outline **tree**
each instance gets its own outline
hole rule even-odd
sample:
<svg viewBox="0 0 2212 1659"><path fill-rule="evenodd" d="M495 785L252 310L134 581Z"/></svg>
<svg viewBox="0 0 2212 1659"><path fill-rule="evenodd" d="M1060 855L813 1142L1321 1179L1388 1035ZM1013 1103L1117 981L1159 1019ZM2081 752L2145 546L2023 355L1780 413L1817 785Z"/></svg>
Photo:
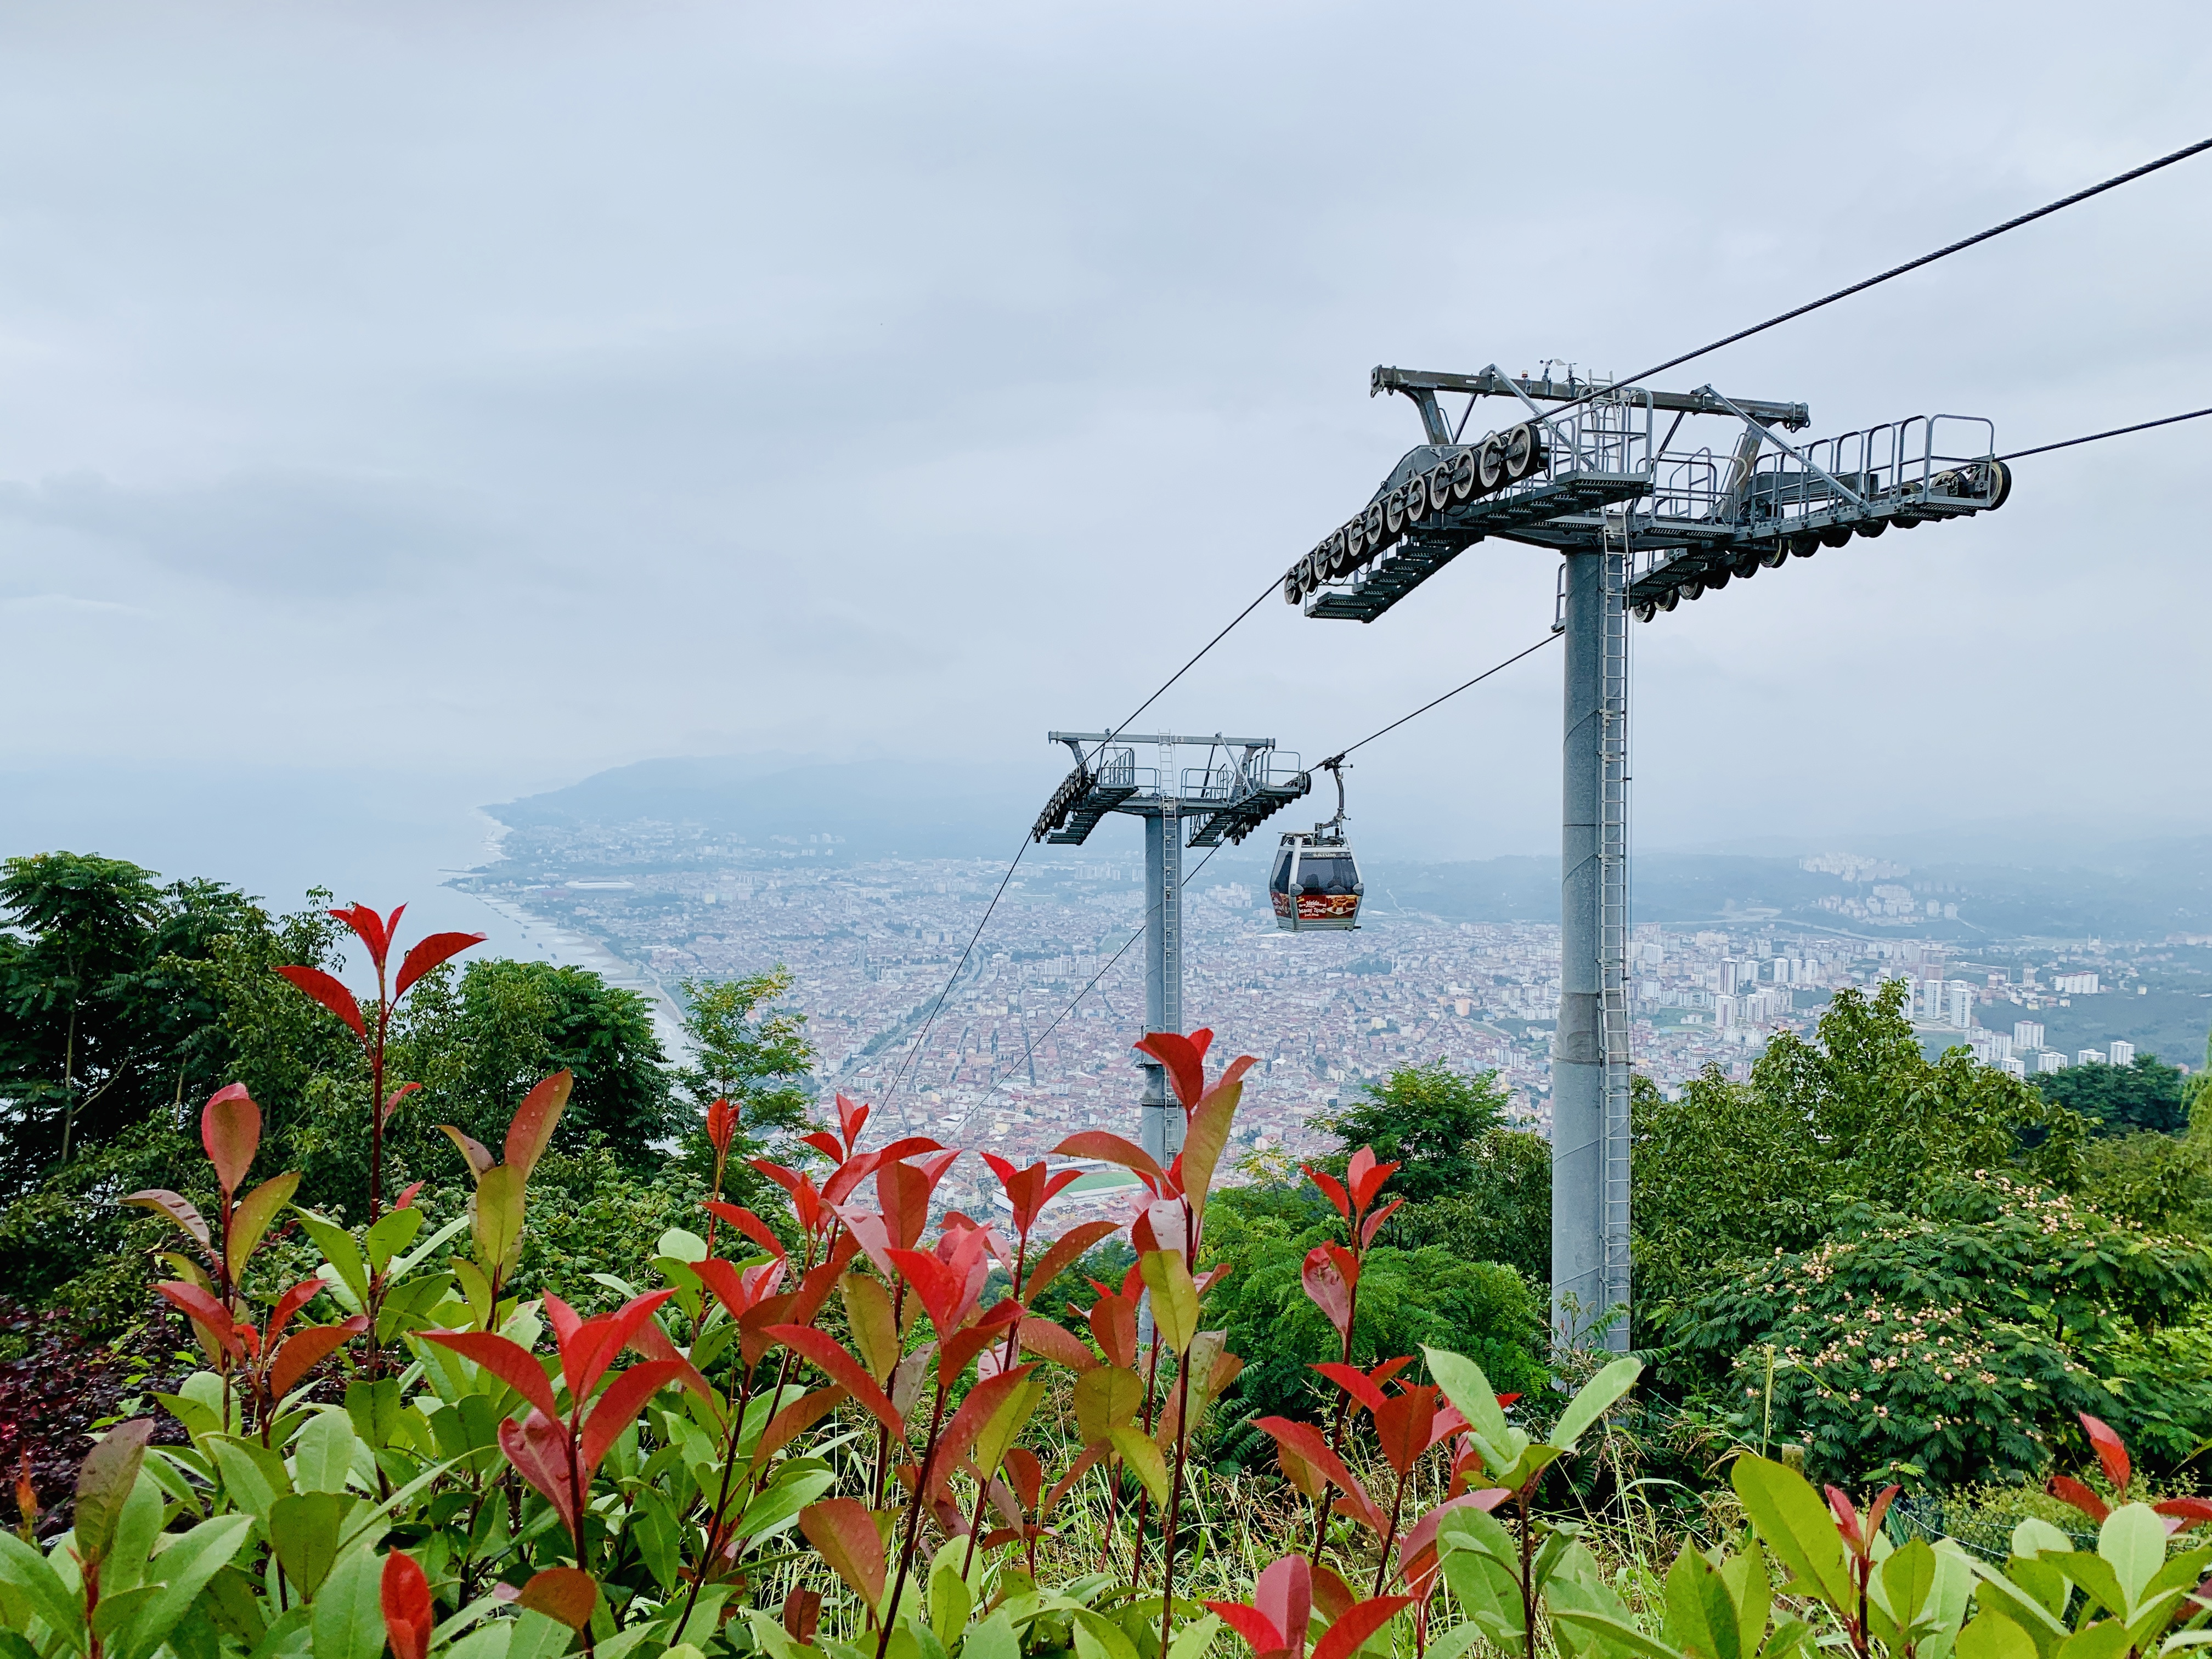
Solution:
<svg viewBox="0 0 2212 1659"><path fill-rule="evenodd" d="M205 994L192 972L230 933L266 927L266 918L241 893L204 880L160 886L152 872L123 860L58 851L8 860L0 870L0 1195L20 1196L55 1165L169 1107L219 1072L228 1057L219 1031L220 1010Z"/></svg>
<svg viewBox="0 0 2212 1659"><path fill-rule="evenodd" d="M1495 1071L1469 1076L1455 1073L1440 1060L1427 1065L1397 1069L1379 1084L1365 1085L1362 1097L1335 1115L1317 1119L1317 1125L1338 1137L1346 1154L1361 1146L1371 1146L1379 1159L1402 1164L1390 1188L1413 1204L1469 1190L1480 1173L1474 1147L1478 1138L1502 1124L1510 1095L1498 1085Z"/></svg>
<svg viewBox="0 0 2212 1659"><path fill-rule="evenodd" d="M806 1035L805 1016L777 1004L792 989L793 975L781 966L769 973L722 981L684 980L679 988L688 1005L683 1025L694 1048L690 1063L676 1069L675 1084L689 1102L695 1125L716 1099L726 1099L738 1109L738 1128L728 1155L729 1189L734 1194L750 1191L753 1178L744 1168L746 1160L766 1153L779 1139L806 1127L815 1093L809 1085L816 1053ZM694 1134L686 1126L693 1162L712 1168L702 1131Z"/></svg>
<svg viewBox="0 0 2212 1659"><path fill-rule="evenodd" d="M1757 1258L1808 1248L1853 1203L1908 1211L1950 1179L1976 1170L2012 1169L2063 1191L2078 1187L2087 1126L2081 1117L1957 1048L1932 1062L1923 1054L1903 1010L1903 986L1892 982L1871 999L1854 988L1839 991L1820 1021L1815 1042L1778 1031L1742 1085L1710 1068L1671 1103L1647 1086L1632 1100L1632 1207L1638 1329L1643 1332Z"/></svg>
<svg viewBox="0 0 2212 1659"><path fill-rule="evenodd" d="M2165 1327L2200 1304L2212 1285L2212 1255L2186 1241L2149 1235L2047 1188L1996 1173L1948 1180L1911 1215L1871 1205L1853 1206L1831 1236L1806 1250L1771 1255L1698 1301L1679 1326L1684 1349L1726 1388L1738 1434L1754 1444L1771 1437L1804 1442L1811 1468L1833 1480L1865 1480L1889 1473L1948 1483L2038 1475L2081 1410L2110 1419L2140 1452L2179 1462L2212 1431L2212 1392L2202 1344L2162 1341Z"/></svg>
<svg viewBox="0 0 2212 1659"><path fill-rule="evenodd" d="M2163 1064L2154 1054L2144 1054L2127 1066L2087 1064L2038 1076L2035 1084L2046 1098L2073 1109L2094 1122L2100 1134L2114 1135L2142 1131L2177 1135L2188 1126L2189 1118L2185 1076L2178 1068Z"/></svg>
<svg viewBox="0 0 2212 1659"><path fill-rule="evenodd" d="M1552 1181L1550 1142L1541 1133L1499 1127L1486 1131L1468 1144L1469 1173L1463 1187L1424 1203L1409 1203L1386 1224L1385 1238L1403 1249L1439 1246L1461 1260L1503 1262L1514 1267L1533 1284L1550 1283Z"/></svg>

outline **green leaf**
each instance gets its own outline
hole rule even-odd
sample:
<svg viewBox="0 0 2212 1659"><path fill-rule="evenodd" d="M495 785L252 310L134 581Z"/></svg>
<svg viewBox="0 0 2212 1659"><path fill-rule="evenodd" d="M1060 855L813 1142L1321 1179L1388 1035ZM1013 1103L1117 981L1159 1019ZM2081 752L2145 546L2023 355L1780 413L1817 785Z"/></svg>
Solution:
<svg viewBox="0 0 2212 1659"><path fill-rule="evenodd" d="M116 1426L93 1446L82 1462L77 1477L75 1536L79 1555L95 1563L107 1554L125 1504L132 1493L155 1425L152 1419L138 1419Z"/></svg>
<svg viewBox="0 0 2212 1659"><path fill-rule="evenodd" d="M1205 1617L1185 1625L1175 1632L1168 1650L1168 1659L1201 1659L1222 1629L1222 1623L1218 1615L1207 1613Z"/></svg>
<svg viewBox="0 0 2212 1659"><path fill-rule="evenodd" d="M1163 1455L1155 1443L1139 1430L1127 1426L1117 1426L1110 1431L1109 1437L1114 1448L1157 1503L1164 1504L1168 1501L1170 1476Z"/></svg>
<svg viewBox="0 0 2212 1659"><path fill-rule="evenodd" d="M1018 1640L1006 1611L1002 1607L969 1630L964 1636L960 1659L1021 1659Z"/></svg>
<svg viewBox="0 0 2212 1659"><path fill-rule="evenodd" d="M312 1626L314 1659L380 1659L386 1633L380 1603L381 1559L368 1550L352 1552L326 1580L313 1603Z"/></svg>
<svg viewBox="0 0 2212 1659"><path fill-rule="evenodd" d="M2106 1612L2124 1618L2129 1611L2129 1601L2124 1587L2112 1565L2100 1555L2077 1551L2053 1558L2052 1565L2069 1579L2080 1587Z"/></svg>
<svg viewBox="0 0 2212 1659"><path fill-rule="evenodd" d="M781 1475L752 1499L738 1522L732 1536L738 1538L757 1537L778 1529L795 1520L800 1510L836 1484L836 1474L827 1471L805 1471L786 1477Z"/></svg>
<svg viewBox="0 0 2212 1659"><path fill-rule="evenodd" d="M2096 1622L2075 1634L2057 1647L2057 1659L2118 1659L2129 1651L2130 1641L2126 1626L2116 1619Z"/></svg>
<svg viewBox="0 0 2212 1659"><path fill-rule="evenodd" d="M1633 1386L1643 1370L1642 1362L1629 1357L1612 1361L1579 1390L1569 1404L1549 1437L1548 1443L1562 1451L1573 1450L1579 1437Z"/></svg>
<svg viewBox="0 0 2212 1659"><path fill-rule="evenodd" d="M158 1577L161 1592L147 1604L108 1650L112 1659L148 1659L183 1621L215 1575L230 1563L252 1534L252 1522L247 1516L233 1513L203 1522L179 1538L153 1560L149 1577Z"/></svg>
<svg viewBox="0 0 2212 1659"><path fill-rule="evenodd" d="M1431 1377L1479 1436L1502 1448L1509 1425L1489 1380L1477 1361L1455 1352L1425 1346L1420 1350Z"/></svg>
<svg viewBox="0 0 2212 1659"><path fill-rule="evenodd" d="M2161 1520L2145 1504L2130 1503L2111 1512L2100 1527L2096 1554L2112 1565L2126 1600L2126 1607L2112 1609L2130 1614L2137 1601L2166 1560L2166 1534Z"/></svg>
<svg viewBox="0 0 2212 1659"><path fill-rule="evenodd" d="M347 1477L352 1466L356 1437L353 1425L343 1410L323 1410L312 1418L295 1442L293 1451L293 1486L296 1491L341 1494L347 1490Z"/></svg>
<svg viewBox="0 0 2212 1659"><path fill-rule="evenodd" d="M295 1208L302 1225L345 1288L352 1293L354 1310L359 1310L368 1296L368 1280L358 1245L347 1231L304 1208Z"/></svg>
<svg viewBox="0 0 2212 1659"><path fill-rule="evenodd" d="M372 1273L381 1275L395 1255L404 1249L420 1230L425 1218L422 1211L411 1206L388 1212L367 1230L363 1241Z"/></svg>
<svg viewBox="0 0 2212 1659"><path fill-rule="evenodd" d="M301 1595L312 1599L335 1563L346 1499L331 1492L319 1490L276 1499L268 1519L270 1544L289 1578Z"/></svg>
<svg viewBox="0 0 2212 1659"><path fill-rule="evenodd" d="M1736 1459L1731 1471L1732 1483L1759 1536L1798 1579L1814 1589L1839 1613L1856 1613L1856 1596L1845 1566L1843 1543L1827 1508L1802 1476L1778 1462L1747 1454Z"/></svg>
<svg viewBox="0 0 2212 1659"><path fill-rule="evenodd" d="M1465 1651L1485 1635L1480 1626L1471 1620L1457 1626L1431 1639L1425 1649L1425 1659L1461 1659Z"/></svg>
<svg viewBox="0 0 2212 1659"><path fill-rule="evenodd" d="M501 1164L483 1173L470 1202L477 1261L488 1275L507 1276L520 1262L523 1236L526 1188L526 1170L511 1164Z"/></svg>
<svg viewBox="0 0 2212 1659"><path fill-rule="evenodd" d="M1925 1540L1916 1539L1893 1550L1881 1565L1870 1586L1873 1599L1902 1632L1908 1631L1920 1620L1923 1608L1936 1585L1937 1565L1934 1550Z"/></svg>
<svg viewBox="0 0 2212 1659"><path fill-rule="evenodd" d="M1644 1634L1633 1623L1624 1621L1607 1613L1560 1607L1549 1609L1553 1620L1595 1637L1602 1646L1648 1659L1686 1659L1682 1653ZM1694 1557L1694 1550L1685 1549L1681 1559Z"/></svg>
<svg viewBox="0 0 2212 1659"><path fill-rule="evenodd" d="M1694 1548L1684 1547L1665 1578L1665 1635L1679 1649L1697 1652L1705 1659L1744 1659L1736 1607L1721 1573Z"/></svg>
<svg viewBox="0 0 2212 1659"><path fill-rule="evenodd" d="M964 1628L973 1607L973 1597L956 1561L942 1558L932 1567L928 1584L929 1623L940 1642L949 1650Z"/></svg>
<svg viewBox="0 0 2212 1659"><path fill-rule="evenodd" d="M1138 1659L1137 1650L1126 1634L1115 1622L1087 1608L1077 1608L1073 1613L1073 1634L1077 1659Z"/></svg>
<svg viewBox="0 0 2212 1659"><path fill-rule="evenodd" d="M260 1184L234 1206L224 1242L224 1256L231 1280L234 1285L244 1277L245 1267L282 1208L289 1203L301 1178L297 1173L285 1173Z"/></svg>
<svg viewBox="0 0 2212 1659"><path fill-rule="evenodd" d="M1148 1287L1155 1328L1161 1341L1177 1355L1186 1352L1198 1329L1199 1298L1187 1264L1179 1254L1162 1249L1145 1252L1139 1262L1144 1283Z"/></svg>
<svg viewBox="0 0 2212 1659"><path fill-rule="evenodd" d="M1766 1631L1772 1602L1771 1587L1766 1573L1764 1553L1753 1537L1747 1536L1740 1552L1723 1559L1719 1571L1736 1609L1739 1649L1747 1656L1758 1656Z"/></svg>
<svg viewBox="0 0 2212 1659"><path fill-rule="evenodd" d="M274 1501L293 1491L289 1473L280 1454L253 1441L228 1435L210 1437L206 1445L232 1503L265 1523Z"/></svg>
<svg viewBox="0 0 2212 1659"><path fill-rule="evenodd" d="M406 1277L442 1244L466 1229L470 1224L465 1213L448 1221L416 1245L410 1252L392 1265L388 1277L395 1280ZM465 1264L457 1261L453 1265L456 1268Z"/></svg>
<svg viewBox="0 0 2212 1659"><path fill-rule="evenodd" d="M2036 1649L2027 1634L2016 1624L1995 1611L1985 1610L1961 1627L1954 1646L1959 1659L2035 1659Z"/></svg>
<svg viewBox="0 0 2212 1659"><path fill-rule="evenodd" d="M525 1608L513 1622L513 1630L505 1659L555 1659L566 1652L576 1634L569 1627L544 1614ZM319 1646L313 1659L324 1659Z"/></svg>
<svg viewBox="0 0 2212 1659"><path fill-rule="evenodd" d="M35 1613L76 1650L82 1650L86 1645L82 1597L67 1588L44 1556L11 1531L0 1531L0 1578L22 1592Z"/></svg>

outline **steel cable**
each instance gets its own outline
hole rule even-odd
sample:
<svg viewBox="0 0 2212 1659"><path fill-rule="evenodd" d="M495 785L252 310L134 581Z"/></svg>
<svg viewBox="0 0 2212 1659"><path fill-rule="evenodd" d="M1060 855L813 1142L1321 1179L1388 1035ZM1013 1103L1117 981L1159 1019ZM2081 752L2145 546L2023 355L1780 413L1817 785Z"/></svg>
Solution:
<svg viewBox="0 0 2212 1659"><path fill-rule="evenodd" d="M1994 459L2005 462L2113 437L2212 416L2212 406L2185 413L2110 429L2011 453Z"/></svg>

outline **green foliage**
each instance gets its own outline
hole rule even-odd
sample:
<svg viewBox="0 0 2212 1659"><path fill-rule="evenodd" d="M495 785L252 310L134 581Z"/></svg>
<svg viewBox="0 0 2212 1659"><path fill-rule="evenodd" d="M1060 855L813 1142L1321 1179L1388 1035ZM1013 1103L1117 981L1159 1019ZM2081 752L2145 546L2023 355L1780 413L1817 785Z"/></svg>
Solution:
<svg viewBox="0 0 2212 1659"><path fill-rule="evenodd" d="M2035 1085L2046 1098L2079 1113L2093 1122L2101 1135L2142 1132L2172 1134L2182 1133L2189 1121L2183 1073L2146 1053L2125 1066L2088 1064L2036 1076Z"/></svg>
<svg viewBox="0 0 2212 1659"><path fill-rule="evenodd" d="M674 1085L689 1103L684 1129L684 1162L703 1177L714 1168L714 1154L700 1126L708 1107L719 1098L729 1101L739 1112L726 1166L725 1192L747 1203L763 1193L759 1176L745 1166L749 1159L771 1154L787 1155L785 1140L806 1127L814 1097L810 1074L816 1057L802 1015L779 1004L793 985L790 971L779 968L768 973L721 981L685 980L678 986L686 1006L683 1023L692 1048L691 1061L674 1071Z"/></svg>
<svg viewBox="0 0 2212 1659"><path fill-rule="evenodd" d="M2079 1185L2086 1126L2077 1115L1957 1048L1934 1062L1924 1058L1903 1009L1903 987L1891 982L1870 1000L1854 988L1839 991L1821 1018L1814 1042L1778 1030L1746 1085L1731 1084L1711 1067L1670 1103L1648 1086L1636 1091L1632 1107L1634 1243L1639 1334L1647 1337L1673 1312L1759 1258L1812 1246L1842 1212L1860 1202L1904 1211L1967 1171L2009 1168L2067 1191Z"/></svg>
<svg viewBox="0 0 2212 1659"><path fill-rule="evenodd" d="M158 885L152 873L120 860L61 852L9 859L0 868L0 1200L16 1198L39 1184L67 1151L99 1143L215 1085L232 1058L216 1025L218 1012L196 971L229 935L264 925L263 914L236 890L204 880Z"/></svg>
<svg viewBox="0 0 2212 1659"><path fill-rule="evenodd" d="M1248 1358L1238 1383L1238 1405L1249 1414L1302 1413L1326 1408L1331 1389L1310 1370L1311 1359L1335 1356L1335 1334L1302 1289L1300 1273L1305 1254L1317 1243L1342 1236L1333 1214L1295 1189L1243 1189L1220 1193L1208 1207L1208 1261L1232 1269L1211 1297L1231 1350ZM1474 1355L1505 1390L1536 1394L1547 1386L1540 1364L1545 1318L1540 1297L1528 1279L1510 1265L1463 1256L1437 1244L1405 1250L1379 1244L1367 1252L1361 1273L1353 1363L1364 1365L1430 1346Z"/></svg>
<svg viewBox="0 0 2212 1659"><path fill-rule="evenodd" d="M1334 1115L1316 1118L1315 1124L1338 1137L1346 1155L1360 1146L1371 1146L1378 1160L1402 1164L1392 1189L1413 1204L1468 1191L1480 1175L1474 1147L1480 1137L1502 1125L1510 1097L1492 1072L1469 1076L1455 1073L1440 1060L1427 1065L1397 1069L1380 1083L1365 1085L1362 1097Z"/></svg>
<svg viewBox="0 0 2212 1659"><path fill-rule="evenodd" d="M1385 1237L1408 1251L1435 1246L1463 1261L1500 1262L1512 1267L1532 1284L1548 1285L1550 1273L1552 1176L1550 1141L1539 1132L1494 1127L1475 1137L1467 1147L1467 1185L1422 1203L1409 1203L1386 1224Z"/></svg>
<svg viewBox="0 0 2212 1659"><path fill-rule="evenodd" d="M2159 1454L2183 1453L2212 1430L2212 1395L2204 1392L2201 1351L2155 1334L2212 1291L2212 1259L2199 1247L2116 1223L2061 1194L1987 1174L1955 1182L1911 1215L1862 1205L1833 1237L1802 1253L1780 1253L1693 1304L1677 1325L1683 1348L1735 1393L1737 1431L1756 1444L1769 1438L1768 1370L1771 1353L1771 1438L1803 1443L1809 1466L1830 1479L1858 1479L1891 1471L1940 1484L2038 1473L2083 1410L2107 1418Z"/></svg>

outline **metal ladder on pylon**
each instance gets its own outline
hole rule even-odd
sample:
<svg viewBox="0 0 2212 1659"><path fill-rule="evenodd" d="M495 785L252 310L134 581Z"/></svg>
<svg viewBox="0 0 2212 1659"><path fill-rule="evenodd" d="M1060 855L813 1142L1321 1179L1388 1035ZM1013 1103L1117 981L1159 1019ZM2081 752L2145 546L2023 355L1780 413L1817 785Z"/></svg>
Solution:
<svg viewBox="0 0 2212 1659"><path fill-rule="evenodd" d="M1602 556L1603 689L1598 847L1601 1018L1603 1060L1603 1282L1600 1312L1626 1305L1630 1294L1631 1147L1630 1143L1632 981L1628 963L1630 922L1628 818L1629 763L1629 645L1627 590L1633 574L1626 519L1621 518L1617 536L1609 514ZM1607 1329L1605 1343L1614 1351L1626 1352L1630 1334L1624 1318Z"/></svg>

